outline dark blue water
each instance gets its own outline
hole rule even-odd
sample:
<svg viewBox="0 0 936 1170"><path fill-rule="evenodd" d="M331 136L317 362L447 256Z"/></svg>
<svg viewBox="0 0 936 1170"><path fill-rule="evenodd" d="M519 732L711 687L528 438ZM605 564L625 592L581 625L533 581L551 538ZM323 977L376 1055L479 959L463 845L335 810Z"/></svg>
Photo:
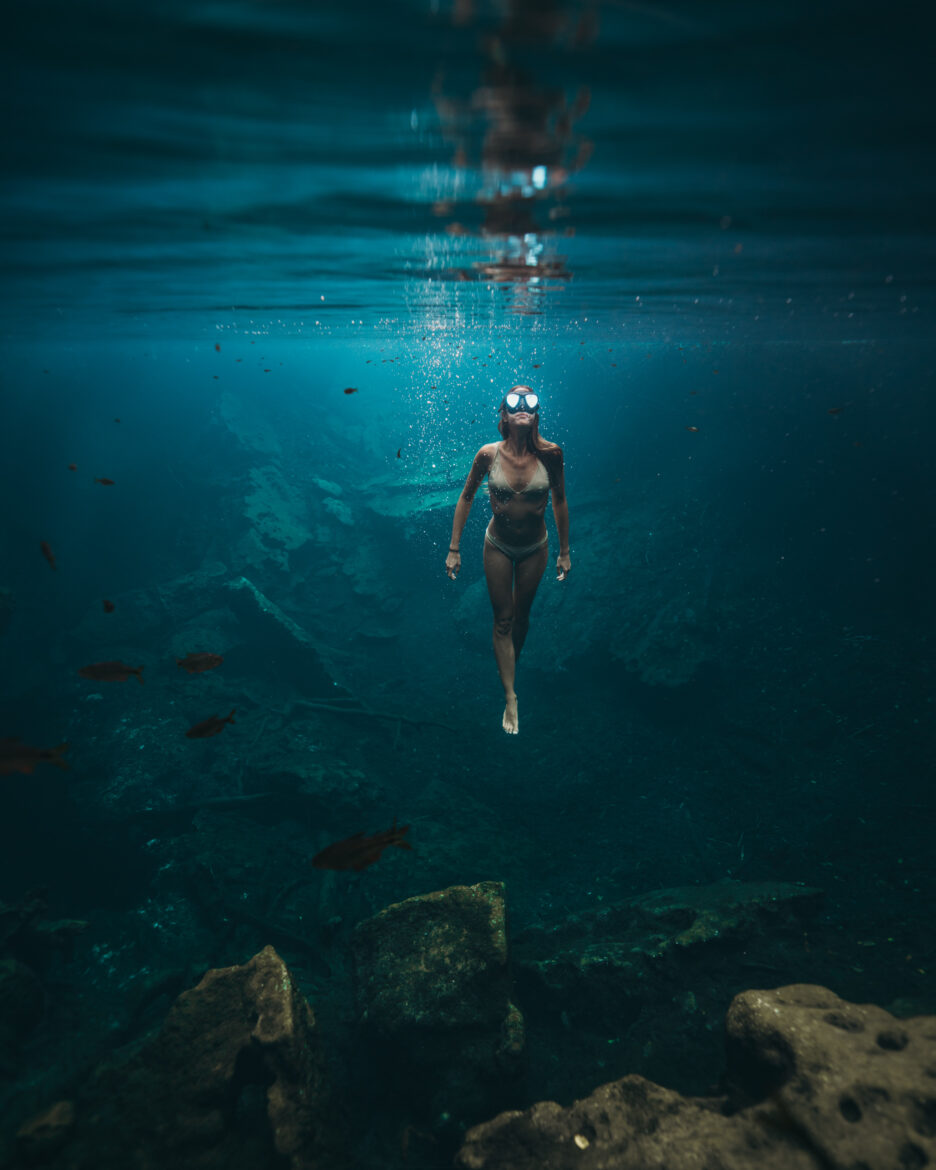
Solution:
<svg viewBox="0 0 936 1170"><path fill-rule="evenodd" d="M863 1000L927 1002L933 877L933 278L934 178L931 28L915 5L807 5L421 2L339 5L38 3L7 14L3 41L4 127L0 584L4 615L1 734L45 747L68 741L71 767L1 777L0 901L45 886L50 914L89 921L58 981L120 1023L145 971L244 961L267 941L260 928L233 937L203 917L187 877L201 865L261 916L328 841L406 820L415 849L279 907L280 918L330 932L322 945L338 972L352 925L392 901L458 883L505 879L517 930L651 890L723 880L803 882L826 890L824 968L811 950L783 974ZM443 574L454 506L476 450L494 439L501 395L519 381L542 393L541 433L564 447L573 569L565 583L546 569L519 672L521 736L504 737L481 555L486 493L474 500L458 582ZM18 1119L68 1087L79 1023L54 1004L4 1081L10 1116ZM172 804L276 791L282 802L256 816L203 812L192 822L145 819ZM83 680L78 668L113 658L144 667L145 685ZM185 739L190 724L235 707L237 723L202 743ZM224 654L222 669L188 677L173 660L198 649ZM274 627L230 588L244 577L279 613ZM88 1052L107 1051L106 1026L85 1024ZM312 971L309 988L340 1003L342 996ZM356 716L300 704L354 704Z"/></svg>

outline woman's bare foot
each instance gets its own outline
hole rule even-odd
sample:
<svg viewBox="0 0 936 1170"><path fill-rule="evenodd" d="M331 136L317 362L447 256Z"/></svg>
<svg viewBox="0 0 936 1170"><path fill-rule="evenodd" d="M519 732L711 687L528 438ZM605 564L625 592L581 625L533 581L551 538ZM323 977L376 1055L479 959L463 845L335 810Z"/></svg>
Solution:
<svg viewBox="0 0 936 1170"><path fill-rule="evenodd" d="M504 731L509 734L518 734L519 726L517 697L515 694L507 698L502 723Z"/></svg>

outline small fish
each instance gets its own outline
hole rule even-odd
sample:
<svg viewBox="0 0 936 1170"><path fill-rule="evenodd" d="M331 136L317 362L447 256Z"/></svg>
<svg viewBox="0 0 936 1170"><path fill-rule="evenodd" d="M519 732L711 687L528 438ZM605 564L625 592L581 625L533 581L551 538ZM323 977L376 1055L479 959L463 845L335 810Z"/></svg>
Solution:
<svg viewBox="0 0 936 1170"><path fill-rule="evenodd" d="M115 611L115 606L113 602L107 599L102 599L102 606L105 613L111 613Z"/></svg>
<svg viewBox="0 0 936 1170"><path fill-rule="evenodd" d="M95 477L93 482L101 484L107 486L111 486L115 484L115 481L109 478L105 477Z"/></svg>
<svg viewBox="0 0 936 1170"><path fill-rule="evenodd" d="M70 463L68 466L68 470L72 471L76 471L78 466L74 463Z"/></svg>
<svg viewBox="0 0 936 1170"><path fill-rule="evenodd" d="M122 420L118 417L117 416L114 420L114 422L119 424L121 421Z"/></svg>
<svg viewBox="0 0 936 1170"><path fill-rule="evenodd" d="M234 716L236 709L232 709L229 715L225 718L214 715L196 724L185 733L188 738L207 738L218 734L223 730L226 723L235 723Z"/></svg>
<svg viewBox="0 0 936 1170"><path fill-rule="evenodd" d="M399 448L396 454L397 459L401 458L401 448Z"/></svg>
<svg viewBox="0 0 936 1170"><path fill-rule="evenodd" d="M220 344L216 342L214 347L216 352L220 352L221 348Z"/></svg>
<svg viewBox="0 0 936 1170"><path fill-rule="evenodd" d="M688 431L695 433L699 431L699 429L697 426L689 425L684 428Z"/></svg>
<svg viewBox="0 0 936 1170"><path fill-rule="evenodd" d="M215 668L223 662L223 656L208 652L200 652L198 653L189 653L183 658L176 659L178 667L185 670L191 674L204 672Z"/></svg>
<svg viewBox="0 0 936 1170"><path fill-rule="evenodd" d="M43 540L40 544L40 548L43 555L53 570L56 570L56 562L55 557L48 542Z"/></svg>
<svg viewBox="0 0 936 1170"><path fill-rule="evenodd" d="M412 846L402 838L409 832L410 825L398 827L395 819L390 829L367 836L362 831L346 839L331 844L317 854L312 860L312 865L317 868L339 870L349 869L359 872L378 861L384 849L390 846L411 850Z"/></svg>
<svg viewBox="0 0 936 1170"><path fill-rule="evenodd" d="M62 757L68 746L65 742L53 748L38 748L27 744L17 738L0 739L0 774L11 774L15 772L31 774L39 763L49 763L66 770L70 766Z"/></svg>
<svg viewBox="0 0 936 1170"><path fill-rule="evenodd" d="M827 409L827 414L833 415L837 414L841 412L843 408L839 406Z"/></svg>
<svg viewBox="0 0 936 1170"><path fill-rule="evenodd" d="M344 389L344 394L348 395L353 394L358 392L358 389L353 387L349 387Z"/></svg>
<svg viewBox="0 0 936 1170"><path fill-rule="evenodd" d="M125 681L132 675L136 676L141 684L145 683L142 674L144 666L134 668L118 660L91 664L78 670L80 677L96 681Z"/></svg>

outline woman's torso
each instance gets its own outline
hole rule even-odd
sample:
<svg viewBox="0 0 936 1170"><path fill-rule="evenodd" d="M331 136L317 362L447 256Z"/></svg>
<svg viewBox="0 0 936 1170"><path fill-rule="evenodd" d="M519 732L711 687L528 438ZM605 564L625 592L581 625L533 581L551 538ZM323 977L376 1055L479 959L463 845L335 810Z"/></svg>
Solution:
<svg viewBox="0 0 936 1170"><path fill-rule="evenodd" d="M504 443L496 443L488 477L488 488L495 529L500 537L507 543L520 545L537 539L545 529L544 516L549 495L550 485L548 472L541 458L531 453L519 459L504 449Z"/></svg>

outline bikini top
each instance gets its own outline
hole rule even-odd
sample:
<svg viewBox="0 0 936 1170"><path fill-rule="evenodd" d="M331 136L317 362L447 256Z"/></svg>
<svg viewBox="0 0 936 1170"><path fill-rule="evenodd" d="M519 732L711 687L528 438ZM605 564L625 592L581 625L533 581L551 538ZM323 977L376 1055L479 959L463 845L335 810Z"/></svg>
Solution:
<svg viewBox="0 0 936 1170"><path fill-rule="evenodd" d="M536 459L536 468L526 486L520 491L515 491L508 481L500 461L501 448L498 444L488 476L489 493L502 502L506 502L518 495L530 498L541 496L548 492L550 487L548 472L540 459Z"/></svg>

